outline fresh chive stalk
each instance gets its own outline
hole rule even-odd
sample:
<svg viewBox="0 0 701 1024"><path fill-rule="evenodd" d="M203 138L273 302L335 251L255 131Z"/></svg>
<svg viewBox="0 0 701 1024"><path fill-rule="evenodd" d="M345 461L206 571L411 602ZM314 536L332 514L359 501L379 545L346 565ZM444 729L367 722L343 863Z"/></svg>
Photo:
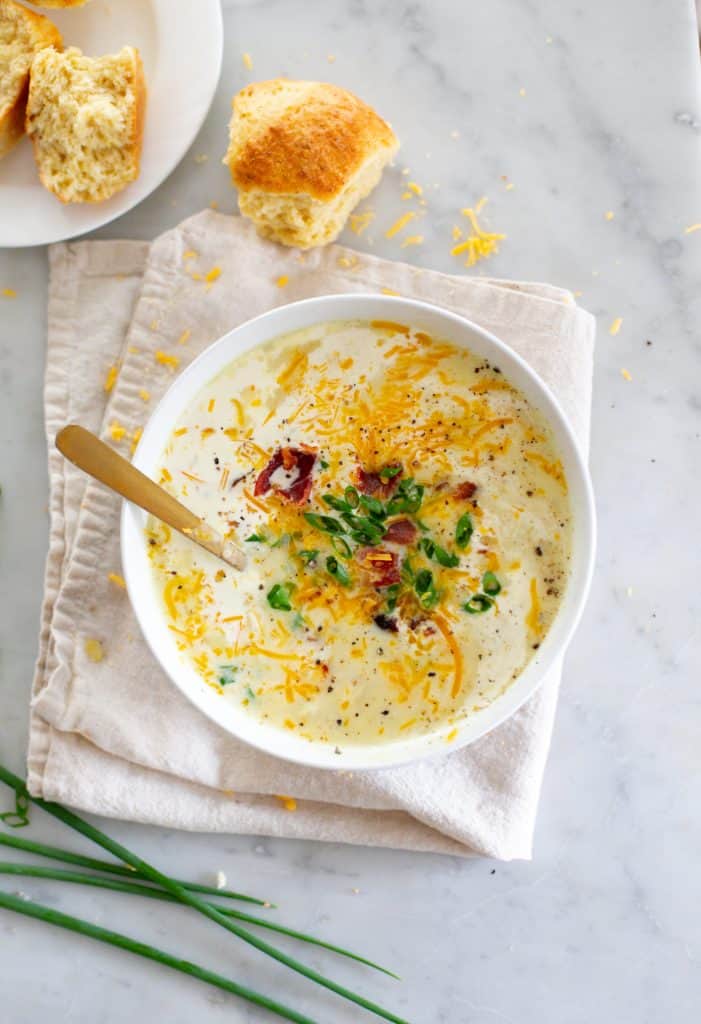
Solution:
<svg viewBox="0 0 701 1024"><path fill-rule="evenodd" d="M21 877L41 878L110 890L176 904L180 902L177 898L168 893L145 884L101 877L96 875L53 868L22 864L14 862L0 862L0 874ZM224 915L288 936L302 942L328 950L373 968L398 980L398 976L392 972L368 959L343 948L269 920L213 904Z"/></svg>
<svg viewBox="0 0 701 1024"><path fill-rule="evenodd" d="M150 881L174 895L178 901L189 906L255 948L300 974L333 992L394 1024L409 1024L406 1020L329 979L271 945L226 917L214 906L201 899L194 893L185 889L176 881L163 873L77 815L60 805L31 796L22 780L0 765L0 779L17 792L25 793L32 802L100 846L125 863L135 868Z"/></svg>
<svg viewBox="0 0 701 1024"><path fill-rule="evenodd" d="M132 879L144 879L143 875L132 868L106 861L89 857L46 844L13 835L6 835L0 831L0 845L17 849L53 860ZM205 895L212 895L268 908L272 908L276 905L267 901L233 891L175 879L184 889Z"/></svg>
<svg viewBox="0 0 701 1024"><path fill-rule="evenodd" d="M83 920L0 890L0 907L97 940L154 961L240 997L277 1015L296 1024L319 1024L312 1019L256 991L188 961L180 959L157 948L124 935L98 926Z"/></svg>

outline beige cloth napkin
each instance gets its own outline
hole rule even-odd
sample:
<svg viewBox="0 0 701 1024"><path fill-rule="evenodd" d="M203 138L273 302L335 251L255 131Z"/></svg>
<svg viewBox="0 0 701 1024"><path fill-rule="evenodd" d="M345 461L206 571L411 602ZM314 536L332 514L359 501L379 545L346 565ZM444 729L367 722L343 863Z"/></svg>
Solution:
<svg viewBox="0 0 701 1024"><path fill-rule="evenodd" d="M28 773L30 792L100 814L185 829L307 838L458 854L481 854L505 859L529 857L539 792L553 724L560 672L553 669L540 690L515 716L473 746L418 765L360 773L311 770L273 758L234 740L196 710L163 675L142 640L125 592L107 577L120 571L117 499L62 460L53 447L55 432L64 423L76 420L108 437L111 424L124 425L128 434L116 445L124 452L175 373L154 358L158 349L179 356L181 369L221 334L273 306L324 293L390 290L451 308L490 329L522 354L556 392L584 447L587 443L594 330L592 317L577 307L570 293L554 287L442 275L333 246L304 255L261 240L243 220L205 211L148 245L129 241L67 243L52 248L45 402L51 488L51 530L39 653L32 702ZM104 659L96 664L86 656L85 639L98 639L104 647ZM121 365L114 388L104 390L109 366ZM274 794L296 796L297 811L287 811Z"/></svg>

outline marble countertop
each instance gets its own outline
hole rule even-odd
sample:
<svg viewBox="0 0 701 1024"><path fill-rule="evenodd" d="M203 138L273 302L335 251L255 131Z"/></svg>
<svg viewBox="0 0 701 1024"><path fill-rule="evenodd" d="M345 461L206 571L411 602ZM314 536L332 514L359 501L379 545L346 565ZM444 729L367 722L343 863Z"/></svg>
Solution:
<svg viewBox="0 0 701 1024"><path fill-rule="evenodd" d="M175 873L203 878L221 868L239 886L281 904L285 920L362 950L398 970L401 984L312 955L309 960L421 1024L648 1024L697 1022L701 1001L699 679L699 491L701 234L684 230L701 220L699 58L692 4L683 0L642 0L565 4L550 0L499 0L477 5L447 0L325 0L225 0L225 58L220 87L203 131L178 169L151 198L96 236L150 238L213 201L225 212L236 204L220 161L231 95L248 80L280 75L333 80L359 92L392 122L403 143L399 161L425 189L424 245L403 250L371 232L348 243L444 270L461 269L450 253L450 230L461 208L487 195L486 221L508 236L498 256L475 271L567 285L599 320L591 460L600 516L598 565L591 601L569 655L531 863L503 864L290 841L183 834L110 823L109 832ZM46 251L0 252L0 288L16 288L17 299L0 299L0 570L1 590L0 750L3 762L22 769L47 532L45 454L41 404L47 276ZM30 921L0 912L2 1019L10 1023L163 1020L176 1024L273 1019L198 983ZM255 987L274 991L326 1024L372 1019L231 942L207 925L166 906L153 913L120 897L37 882L22 886L44 902L188 954ZM389 214L400 206L396 177L387 179L374 203ZM42 834L59 842L61 830L42 820ZM252 74L242 64L243 50L254 58Z"/></svg>

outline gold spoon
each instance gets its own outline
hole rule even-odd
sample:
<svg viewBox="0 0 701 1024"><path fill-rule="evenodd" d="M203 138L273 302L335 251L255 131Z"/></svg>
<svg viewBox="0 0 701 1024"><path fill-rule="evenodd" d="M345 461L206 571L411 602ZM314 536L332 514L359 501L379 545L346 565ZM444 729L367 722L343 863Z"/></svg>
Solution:
<svg viewBox="0 0 701 1024"><path fill-rule="evenodd" d="M221 535L92 433L79 425L73 424L62 428L56 436L56 446L65 457L79 468L123 497L184 535L237 570L245 568L246 557L243 551Z"/></svg>

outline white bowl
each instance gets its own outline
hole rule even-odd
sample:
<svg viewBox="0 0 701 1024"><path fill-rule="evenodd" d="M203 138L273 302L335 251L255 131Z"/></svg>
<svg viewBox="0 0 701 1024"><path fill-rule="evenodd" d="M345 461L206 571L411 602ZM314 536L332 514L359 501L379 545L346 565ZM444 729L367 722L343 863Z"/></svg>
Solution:
<svg viewBox="0 0 701 1024"><path fill-rule="evenodd" d="M129 596L143 634L165 673L196 707L232 735L268 753L295 762L325 768L355 770L397 765L456 750L478 739L514 713L537 689L548 670L565 650L580 617L590 585L595 549L595 516L593 496L587 468L569 424L551 391L518 355L490 333L459 316L429 304L398 297L356 294L314 298L277 308L238 327L210 346L175 380L151 416L135 453L134 464L154 478L167 441L182 412L205 384L242 352L274 337L324 321L351 319L400 321L462 346L498 364L506 377L518 387L551 425L568 481L573 520L571 572L561 606L542 644L519 677L486 708L469 716L458 728L454 740L447 746L448 725L432 733L382 745L346 745L338 755L333 744L314 743L263 723L218 695L181 656L168 629L160 597L155 586L145 538L146 514L125 501L121 523L122 560Z"/></svg>

